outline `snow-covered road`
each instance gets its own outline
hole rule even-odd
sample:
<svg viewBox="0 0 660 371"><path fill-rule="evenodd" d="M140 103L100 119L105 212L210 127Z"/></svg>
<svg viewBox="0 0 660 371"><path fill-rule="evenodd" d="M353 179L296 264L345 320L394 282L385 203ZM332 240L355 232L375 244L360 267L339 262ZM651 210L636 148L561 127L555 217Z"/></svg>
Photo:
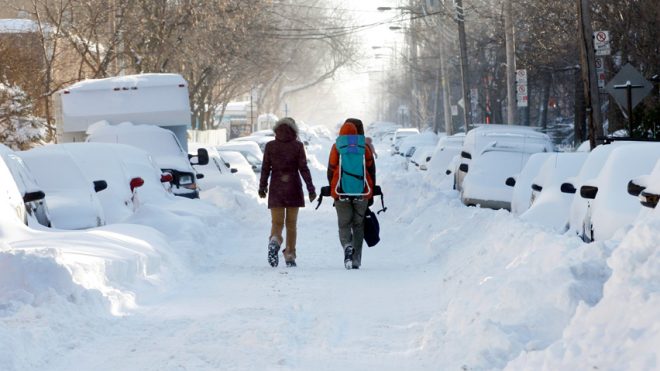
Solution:
<svg viewBox="0 0 660 371"><path fill-rule="evenodd" d="M0 339L0 368L11 370L376 370L591 369L656 369L659 352L648 347L658 341L657 292L660 218L650 219L615 240L586 244L572 236L560 235L524 222L507 212L464 207L447 186L423 179L420 172L403 172L399 159L383 153L377 164L389 211L379 215L382 243L364 250L362 270L345 271L337 237L336 216L328 199L319 209L303 208L298 220L298 268L269 267L265 258L270 219L265 203L254 196L211 193L205 198L219 206L219 214L209 213L206 226L144 209L134 220L162 231L172 247L158 254L158 269L148 276L148 283L126 278L132 271L119 264L105 285L116 285L121 293L134 295L135 305L122 306L121 315L109 315L92 293L37 296L30 305L0 307L0 332L10 335ZM325 147L312 152L312 171L317 187L323 185ZM628 325L618 319L636 314L637 321Z"/></svg>
<svg viewBox="0 0 660 371"><path fill-rule="evenodd" d="M375 248L365 248L363 270L347 272L343 266L343 255L338 243L335 213L326 199L319 211L307 206L300 215L298 259L299 267L292 269L283 266L273 269L266 263L267 213L265 209L255 225L238 231L236 236L222 243L223 260L216 268L194 276L166 292L139 303L139 309L131 315L111 320L111 331L101 332L60 357L54 357L48 369L69 371L72 363L85 370L143 370L292 369L367 369L375 367L382 369L429 369L434 350L427 345L426 326L438 313L442 289L437 267L406 264L413 245L402 246L392 237L404 233L403 228L396 229L388 214L381 214L381 221L388 237Z"/></svg>

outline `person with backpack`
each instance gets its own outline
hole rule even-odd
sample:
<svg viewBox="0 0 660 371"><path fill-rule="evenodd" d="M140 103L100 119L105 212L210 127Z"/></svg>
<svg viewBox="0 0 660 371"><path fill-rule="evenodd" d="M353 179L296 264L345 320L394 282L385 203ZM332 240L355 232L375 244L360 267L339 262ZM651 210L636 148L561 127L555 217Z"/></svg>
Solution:
<svg viewBox="0 0 660 371"><path fill-rule="evenodd" d="M271 213L271 230L268 247L268 262L272 267L276 267L279 261L278 254L281 246L284 241L282 233L286 225L286 242L283 254L287 267L296 267L296 255L297 219L299 208L304 206L304 196L302 188L301 175L306 185L310 203L316 198L315 189L307 162L306 155L303 143L298 140L298 128L293 118L286 117L279 120L274 126L275 140L268 142L265 147L258 193L261 198L268 196L268 207ZM268 182L270 176L270 187Z"/></svg>
<svg viewBox="0 0 660 371"><path fill-rule="evenodd" d="M362 248L364 236L364 218L368 205L373 197L373 192L376 181L376 168L372 152L366 145L364 135L358 133L358 127L363 125L359 119L348 118L341 127L336 143L332 146L329 157L327 176L330 186L331 195L335 201L334 206L336 210L338 219L339 239L344 252L344 265L346 269L359 269L361 265Z"/></svg>

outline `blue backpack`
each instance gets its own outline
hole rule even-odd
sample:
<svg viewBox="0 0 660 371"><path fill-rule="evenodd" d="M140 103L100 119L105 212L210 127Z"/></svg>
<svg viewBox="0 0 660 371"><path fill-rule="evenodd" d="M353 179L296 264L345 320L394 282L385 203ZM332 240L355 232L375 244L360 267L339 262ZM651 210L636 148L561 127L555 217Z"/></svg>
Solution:
<svg viewBox="0 0 660 371"><path fill-rule="evenodd" d="M365 139L364 135L340 135L336 141L336 148L339 154L339 179L335 190L339 196L366 196L370 191L368 183L365 176L366 172L365 155Z"/></svg>

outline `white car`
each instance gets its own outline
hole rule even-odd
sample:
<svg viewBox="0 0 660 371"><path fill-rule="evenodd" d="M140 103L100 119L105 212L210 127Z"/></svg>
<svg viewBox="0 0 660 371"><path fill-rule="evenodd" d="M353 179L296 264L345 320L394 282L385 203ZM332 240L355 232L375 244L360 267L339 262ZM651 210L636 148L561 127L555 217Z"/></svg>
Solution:
<svg viewBox="0 0 660 371"><path fill-rule="evenodd" d="M64 143L55 145L70 154L89 181L96 179L105 179L108 188L97 194L105 216L106 224L123 222L133 214L137 208L135 197L137 190L144 185L144 178L139 175L131 175L127 166L122 160L130 154L137 157L137 152L143 152L143 157L146 152L131 146L113 143Z"/></svg>
<svg viewBox="0 0 660 371"><path fill-rule="evenodd" d="M466 174L460 192L462 202L468 206L480 206L486 208L511 210L512 189L506 185L506 179L521 172L529 157L534 153L542 152L547 149L544 144L530 145L532 144L518 145L493 142L481 151L480 155L469 164L461 163L458 170Z"/></svg>
<svg viewBox="0 0 660 371"><path fill-rule="evenodd" d="M654 168L648 175L641 176L631 180L628 185L628 190L629 194L638 197L642 206L652 209L656 208L657 204L660 199L660 158Z"/></svg>
<svg viewBox="0 0 660 371"><path fill-rule="evenodd" d="M7 211L12 210L9 213L22 223L28 224L27 215L23 198L5 161L0 161L0 204L3 208L3 217L7 215Z"/></svg>
<svg viewBox="0 0 660 371"><path fill-rule="evenodd" d="M243 155L238 152L234 151L220 151L219 154L220 157L227 166L232 169L236 169L235 175L240 179L246 182L248 186L256 187L258 180L251 166L247 161Z"/></svg>
<svg viewBox="0 0 660 371"><path fill-rule="evenodd" d="M588 155L588 152L572 152L570 153L553 153L549 155L544 162L538 174L533 180L531 185L532 193L532 204L530 208L521 215L522 219L550 228L557 232L562 233L568 229L568 221L572 199L574 195L563 193L559 189L566 179L577 175Z"/></svg>
<svg viewBox="0 0 660 371"><path fill-rule="evenodd" d="M203 193L216 187L225 188L230 188L238 190L242 190L242 186L239 177L234 174L238 171L236 168L232 168L222 157L220 152L213 147L206 147L209 155L209 163L205 165L194 165L195 169L200 173L204 174L203 178L198 180ZM189 144L189 149L197 146Z"/></svg>
<svg viewBox="0 0 660 371"><path fill-rule="evenodd" d="M530 127L514 125L498 125L491 124L487 125L481 125L471 130L466 134L461 152L461 163L455 175L455 188L460 191L462 187L463 180L467 174L470 162L476 160L487 147L497 146L501 147L508 146L514 146L522 148L524 152L531 154L537 152L554 152L554 146L548 135L539 132Z"/></svg>
<svg viewBox="0 0 660 371"><path fill-rule="evenodd" d="M230 141L214 148L219 152L226 151L233 151L241 153L246 159L250 164L252 168L255 173L260 173L262 165L263 157L263 152L259 146L256 142L248 141Z"/></svg>
<svg viewBox="0 0 660 371"><path fill-rule="evenodd" d="M265 147L267 143L275 139L275 133L271 130L266 130L264 131L256 132L249 136L235 138L230 140L228 143L239 142L253 142L258 145L262 152L265 151Z"/></svg>
<svg viewBox="0 0 660 371"><path fill-rule="evenodd" d="M435 146L427 145L421 145L414 147L414 151L410 159L410 164L415 165L413 166L419 170L425 171L428 170L428 163L431 159L431 155L435 152Z"/></svg>
<svg viewBox="0 0 660 371"><path fill-rule="evenodd" d="M413 155L408 153L411 148L417 148L423 146L429 146L436 147L438 140L438 135L431 131L430 131L417 134L413 134L405 137L400 140L398 148L400 155L408 159Z"/></svg>
<svg viewBox="0 0 660 371"><path fill-rule="evenodd" d="M506 179L505 184L513 188L511 207L512 214L519 215L528 210L531 205L532 197L532 182L541 169L545 160L554 153L542 152L533 154L530 156L520 173Z"/></svg>
<svg viewBox="0 0 660 371"><path fill-rule="evenodd" d="M586 215L582 223L584 227L586 240L604 240L612 238L617 230L633 222L642 208L638 200L628 195L627 190L629 180L650 173L660 156L660 143L646 142L637 142L630 145L621 146L613 150L596 178L585 181L579 191L582 198L592 200L591 209Z"/></svg>
<svg viewBox="0 0 660 371"><path fill-rule="evenodd" d="M400 153L400 149L399 147L404 138L410 136L415 135L420 133L418 129L414 128L402 128L395 130L391 140L392 151L390 154L395 155Z"/></svg>
<svg viewBox="0 0 660 371"><path fill-rule="evenodd" d="M199 198L199 192L197 188L197 175L191 165L190 159L195 156L190 156L186 153L173 132L153 125L134 125L130 123L124 123L117 125L111 125L101 122L91 126L88 130L87 142L118 143L130 145L148 152L163 172L169 172L172 176L172 192L176 195L189 198ZM201 164L208 163L208 153L201 149L197 156L197 163Z"/></svg>
<svg viewBox="0 0 660 371"><path fill-rule="evenodd" d="M584 240L587 241L591 239L591 235L585 227L584 222L588 214L591 210L593 200L583 198L579 196L579 190L585 181L593 179L597 177L612 151L618 147L632 144L634 142L620 141L605 145L599 145L590 152L582 166L581 170L575 177L569 178L562 184L560 189L562 193L573 194L577 195L572 200L569 216L569 233L577 235Z"/></svg>
<svg viewBox="0 0 660 371"><path fill-rule="evenodd" d="M15 152L5 145L0 144L0 159L9 170L12 176L5 178L6 182L11 183L12 178L20 194L23 201L23 210L18 206L17 212L24 215L20 216L28 226L35 227L39 225L51 227L50 215L45 198L45 194L40 186L21 158ZM10 184L6 186L12 188ZM5 193L9 191L5 188ZM11 200L15 196L10 196Z"/></svg>
<svg viewBox="0 0 660 371"><path fill-rule="evenodd" d="M440 138L431 156L431 158L426 165L430 172L440 172L444 174L449 164L455 156L460 154L465 136L464 132L449 136L445 136Z"/></svg>
<svg viewBox="0 0 660 371"><path fill-rule="evenodd" d="M24 161L31 171L37 182L45 192L51 219L52 226L61 229L83 229L105 225L105 214L96 193L107 189L107 182L103 179L88 180L78 165L69 153L55 145L39 147L26 151L18 152L19 157Z"/></svg>

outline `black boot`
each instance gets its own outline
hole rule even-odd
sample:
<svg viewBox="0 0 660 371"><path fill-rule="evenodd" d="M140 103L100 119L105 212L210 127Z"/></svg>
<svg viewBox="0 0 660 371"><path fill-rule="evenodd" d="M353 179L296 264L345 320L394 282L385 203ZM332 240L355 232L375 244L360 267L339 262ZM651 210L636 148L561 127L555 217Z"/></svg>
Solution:
<svg viewBox="0 0 660 371"><path fill-rule="evenodd" d="M347 245L344 249L344 264L345 268L349 270L352 269L353 251L353 246L351 245Z"/></svg>
<svg viewBox="0 0 660 371"><path fill-rule="evenodd" d="M277 267L279 262L278 255L280 247L280 245L275 239L271 239L268 245L268 263L269 263L271 267Z"/></svg>

